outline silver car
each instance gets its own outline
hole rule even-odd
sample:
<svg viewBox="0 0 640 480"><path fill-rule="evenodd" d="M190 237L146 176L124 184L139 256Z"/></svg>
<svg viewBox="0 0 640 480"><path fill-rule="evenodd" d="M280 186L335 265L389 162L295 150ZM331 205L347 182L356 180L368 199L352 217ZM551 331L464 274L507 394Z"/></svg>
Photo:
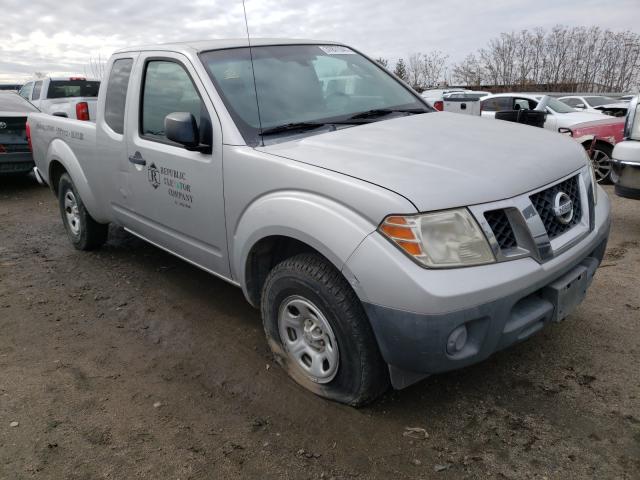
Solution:
<svg viewBox="0 0 640 480"><path fill-rule="evenodd" d="M278 361L294 380L319 396L358 406L377 398L390 384L400 389L426 376L471 365L569 315L584 296L604 252L609 232L609 199L596 183L585 151L572 140L545 130L454 114L436 113L418 94L366 56L343 44L303 40L257 39L211 41L131 48L113 54L99 92L96 124L34 113L29 117L36 168L58 197L62 219L72 244L79 249L97 248L107 240L107 224L112 223L243 289L247 301L261 310L267 341Z"/></svg>

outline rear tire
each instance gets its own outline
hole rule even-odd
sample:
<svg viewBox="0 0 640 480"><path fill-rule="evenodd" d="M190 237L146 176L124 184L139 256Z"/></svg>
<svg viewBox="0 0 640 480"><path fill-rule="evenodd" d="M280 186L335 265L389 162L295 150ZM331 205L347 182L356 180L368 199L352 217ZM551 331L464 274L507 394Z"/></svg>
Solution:
<svg viewBox="0 0 640 480"><path fill-rule="evenodd" d="M60 210L63 222L69 238L74 247L79 250L91 250L96 249L103 245L106 241L108 236L108 224L100 224L93 219L86 209L69 175L65 173L61 175L58 186L58 197Z"/></svg>
<svg viewBox="0 0 640 480"><path fill-rule="evenodd" d="M322 397L354 406L361 406L374 400L387 390L389 383L388 369L380 353L372 330L361 303L344 277L334 266L318 254L303 253L284 260L269 273L262 292L261 307L265 333L276 360L296 382L305 388Z"/></svg>

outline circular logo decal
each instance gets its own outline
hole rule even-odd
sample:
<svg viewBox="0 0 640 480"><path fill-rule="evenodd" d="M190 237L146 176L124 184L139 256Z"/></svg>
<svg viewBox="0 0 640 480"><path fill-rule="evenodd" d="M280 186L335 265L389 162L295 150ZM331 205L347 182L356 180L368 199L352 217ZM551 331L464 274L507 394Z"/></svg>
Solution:
<svg viewBox="0 0 640 480"><path fill-rule="evenodd" d="M560 192L555 195L554 202L553 210L556 218L561 224L566 224L570 223L572 219L574 214L573 203L570 197L564 192Z"/></svg>

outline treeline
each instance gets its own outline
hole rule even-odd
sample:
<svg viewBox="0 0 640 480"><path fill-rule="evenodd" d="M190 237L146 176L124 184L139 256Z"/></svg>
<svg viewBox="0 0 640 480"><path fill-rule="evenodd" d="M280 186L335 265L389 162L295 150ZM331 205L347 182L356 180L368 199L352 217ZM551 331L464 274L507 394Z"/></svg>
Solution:
<svg viewBox="0 0 640 480"><path fill-rule="evenodd" d="M593 90L622 92L636 89L640 82L640 35L631 31L614 32L596 27L575 27L557 26L548 31L541 28L501 34L490 41L488 45L467 56L463 61L450 65L446 54L440 51L431 51L427 53L413 53L407 60L399 59L394 68L395 73L418 90L452 84L476 87L487 85L519 88L524 89L532 86L558 90L585 91Z"/></svg>

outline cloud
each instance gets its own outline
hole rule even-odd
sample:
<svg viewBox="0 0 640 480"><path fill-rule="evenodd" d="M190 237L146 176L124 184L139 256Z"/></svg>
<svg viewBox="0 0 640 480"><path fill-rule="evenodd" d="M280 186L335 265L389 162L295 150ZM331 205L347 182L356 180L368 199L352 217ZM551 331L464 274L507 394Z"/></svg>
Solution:
<svg viewBox="0 0 640 480"><path fill-rule="evenodd" d="M501 32L541 26L548 28L556 24L591 25L595 23L603 28L638 31L636 18L640 18L640 3L636 0L619 0L614 3L595 0L495 0L491 2L394 0L246 0L251 36L310 38L343 41L375 57L382 56L394 60L414 52L440 49L454 60L459 60ZM107 3L97 0L70 1L48 0L2 0L0 7L0 82L24 81L36 71L59 74L82 74L89 71L90 58L107 58L113 50L130 45L214 38L241 37L246 34L241 0L197 0L191 1L159 0L152 1L111 0Z"/></svg>

